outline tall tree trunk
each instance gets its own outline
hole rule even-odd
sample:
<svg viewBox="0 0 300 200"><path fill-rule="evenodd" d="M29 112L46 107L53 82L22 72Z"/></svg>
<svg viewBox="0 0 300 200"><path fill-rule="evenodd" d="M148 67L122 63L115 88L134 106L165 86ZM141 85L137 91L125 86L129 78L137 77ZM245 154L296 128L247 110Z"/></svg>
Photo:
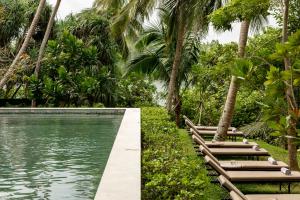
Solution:
<svg viewBox="0 0 300 200"><path fill-rule="evenodd" d="M55 7L54 7L48 23L47 27L42 43L40 47L38 58L35 69L34 73L37 79L39 79L39 73L41 68L41 64L42 58L44 54L47 43L55 20L55 17L59 8L61 1L62 0L57 0L56 3ZM36 99L33 99L32 102L32 107L36 107Z"/></svg>
<svg viewBox="0 0 300 200"><path fill-rule="evenodd" d="M14 74L15 68L20 58L25 52L29 44L31 38L35 31L36 26L40 18L40 16L44 7L45 7L46 0L40 0L39 5L37 9L36 13L29 29L26 37L21 48L18 53L13 62L6 73L5 74L0 81L0 88L3 88L6 83L10 77Z"/></svg>
<svg viewBox="0 0 300 200"><path fill-rule="evenodd" d="M170 76L170 80L168 88L167 105L167 109L170 114L172 111L172 107L174 103L175 94L177 79L179 69L181 61L183 46L185 35L185 24L184 24L182 19L180 19L177 36L176 49L176 50L172 67L171 75Z"/></svg>
<svg viewBox="0 0 300 200"><path fill-rule="evenodd" d="M292 116L293 111L299 110L298 109L298 107L297 102L294 95L293 86L293 82L291 79L291 82L287 85L286 86L286 92L285 90L288 106L288 114L293 117L289 120L289 127L287 131L288 133L288 150L289 166L291 170L299 170L299 167L297 159L297 146L295 143L295 138L297 135L297 119L294 119L293 114ZM282 39L282 43L283 43L287 42L288 38L288 26L289 4L289 0L283 0L284 9L283 10L283 20ZM284 60L285 70L290 70L291 68L291 64L290 59L286 57Z"/></svg>
<svg viewBox="0 0 300 200"><path fill-rule="evenodd" d="M236 102L236 98L239 87L239 81L237 77L236 76L232 76L230 85L225 104L218 126L217 132L214 137L214 140L219 141L223 141L226 139L227 133L228 128L230 127L234 111L235 104ZM250 21L246 20L241 23L240 36L239 41L238 56L242 58L245 54L245 50L248 38L249 29L250 23Z"/></svg>
<svg viewBox="0 0 300 200"><path fill-rule="evenodd" d="M179 94L179 91L176 91L175 98L175 104L176 102L175 109L175 119L177 127L181 126L180 125L181 119L180 117L182 105L181 98Z"/></svg>

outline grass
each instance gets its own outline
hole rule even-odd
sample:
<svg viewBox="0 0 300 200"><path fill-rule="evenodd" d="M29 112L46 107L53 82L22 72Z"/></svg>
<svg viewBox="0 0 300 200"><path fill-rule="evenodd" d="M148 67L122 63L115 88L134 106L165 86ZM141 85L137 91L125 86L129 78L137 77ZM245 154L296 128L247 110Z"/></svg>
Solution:
<svg viewBox="0 0 300 200"><path fill-rule="evenodd" d="M257 194L262 193L260 194L267 193L287 193L287 189L284 185L281 192L279 189L279 184L238 184L237 186L242 192L246 194L257 193ZM276 160L280 160L287 163L288 161L288 151L280 147L274 146L262 141L256 141L260 146L261 147L266 149ZM186 150L188 154L192 155L197 156L193 147L192 140L191 142L191 137L187 134L186 130L180 129L179 133L181 138L186 142ZM223 199L226 195L219 184L212 184L210 189L206 192L210 195L213 197L210 199ZM300 193L300 184L296 183L292 183L292 193ZM199 163L203 163L204 162L202 157L199 157ZM300 164L300 155L298 152L298 158ZM207 174L207 171L203 172ZM223 193L223 196L219 196L222 195Z"/></svg>
<svg viewBox="0 0 300 200"><path fill-rule="evenodd" d="M186 153L186 155L199 159L199 164L203 166L203 170L198 173L205 173L208 177L208 172L205 167L203 158L198 156L193 146L193 143L190 136L188 135L187 131L183 129L179 129L178 132L180 139L185 145L183 147ZM209 183L205 189L204 195L203 199L212 200L224 199L225 196L228 195L227 191L226 191L217 184L211 183Z"/></svg>
<svg viewBox="0 0 300 200"><path fill-rule="evenodd" d="M288 151L280 147L274 146L262 141L256 141L260 146L261 147L267 149L272 156L274 158L278 160L280 160L284 162L288 163ZM300 164L300 153L298 153L298 158Z"/></svg>
<svg viewBox="0 0 300 200"><path fill-rule="evenodd" d="M279 185L277 184L272 184L274 185L268 184L255 184L249 185L250 184L245 184L243 185L239 185L239 188L245 193L283 193L287 191L285 187L281 192L279 189ZM259 145L260 147L265 148L269 152L271 156L277 160L284 161L282 162L288 163L288 151L280 147L271 145L265 142L261 141L256 141ZM300 183L293 183L292 186L292 193L300 193ZM300 155L298 152L298 158L300 164Z"/></svg>

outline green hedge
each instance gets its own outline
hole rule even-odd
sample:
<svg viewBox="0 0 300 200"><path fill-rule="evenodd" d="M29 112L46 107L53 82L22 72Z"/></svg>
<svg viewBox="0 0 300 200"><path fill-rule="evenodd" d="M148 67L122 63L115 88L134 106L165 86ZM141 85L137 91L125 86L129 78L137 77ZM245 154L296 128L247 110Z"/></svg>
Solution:
<svg viewBox="0 0 300 200"><path fill-rule="evenodd" d="M143 147L142 160L142 199L152 200L157 199L161 200L164 199L211 199L211 197L206 197L208 194L206 189L208 188L210 183L203 165L202 160L197 157L194 151L190 140L188 140L188 146L186 140L182 139L174 123L170 121L169 116L165 110L161 108L142 108L142 143ZM186 146L190 148L188 151ZM186 132L184 135L187 138Z"/></svg>

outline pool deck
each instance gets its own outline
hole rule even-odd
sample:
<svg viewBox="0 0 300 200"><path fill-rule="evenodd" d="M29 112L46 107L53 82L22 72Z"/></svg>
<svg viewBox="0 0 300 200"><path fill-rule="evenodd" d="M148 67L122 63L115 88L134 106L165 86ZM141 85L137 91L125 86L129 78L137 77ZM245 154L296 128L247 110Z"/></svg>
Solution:
<svg viewBox="0 0 300 200"><path fill-rule="evenodd" d="M124 115L115 140L107 163L103 174L96 194L94 200L141 200L141 111L137 108L59 108L34 108L36 109L28 108L0 108L0 114L24 114L35 113L40 114L44 113L51 114L124 114Z"/></svg>
<svg viewBox="0 0 300 200"><path fill-rule="evenodd" d="M141 127L140 116L140 109L126 109L124 116L122 121L115 141L111 152L103 175L97 192L94 200L141 200L141 132L140 125Z"/></svg>

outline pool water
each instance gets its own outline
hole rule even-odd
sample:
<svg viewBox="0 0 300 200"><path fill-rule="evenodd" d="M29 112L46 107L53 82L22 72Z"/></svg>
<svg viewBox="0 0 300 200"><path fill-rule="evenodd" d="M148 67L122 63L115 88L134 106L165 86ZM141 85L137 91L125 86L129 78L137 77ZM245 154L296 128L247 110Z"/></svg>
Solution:
<svg viewBox="0 0 300 200"><path fill-rule="evenodd" d="M0 116L0 199L11 200L21 199L26 200L36 199L43 200L86 200L93 199L98 186L107 161L123 115L73 115L69 114L65 115L61 115L45 114L47 115L34 114L12 115Z"/></svg>

